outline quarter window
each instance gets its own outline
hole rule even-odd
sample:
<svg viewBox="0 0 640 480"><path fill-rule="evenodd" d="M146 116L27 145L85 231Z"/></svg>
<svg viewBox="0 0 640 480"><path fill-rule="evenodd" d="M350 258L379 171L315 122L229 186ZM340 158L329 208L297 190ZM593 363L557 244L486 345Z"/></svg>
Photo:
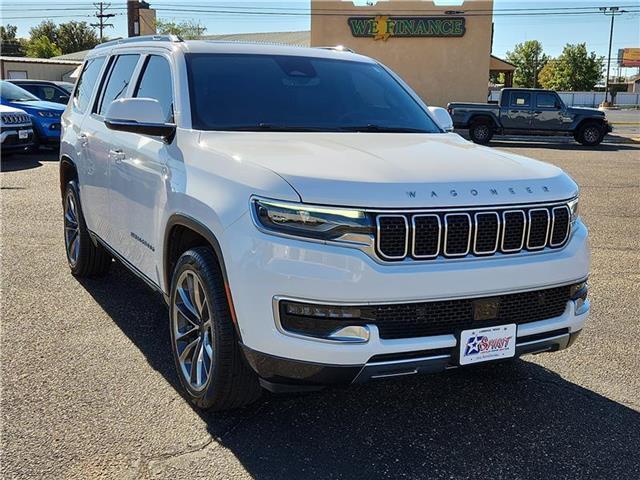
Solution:
<svg viewBox="0 0 640 480"><path fill-rule="evenodd" d="M520 92L511 92L511 106L518 107L530 107L530 93Z"/></svg>
<svg viewBox="0 0 640 480"><path fill-rule="evenodd" d="M123 97L126 93L139 58L139 55L119 55L114 61L105 87L103 93L101 102L97 111L99 115L104 116L109 107L113 101Z"/></svg>
<svg viewBox="0 0 640 480"><path fill-rule="evenodd" d="M98 57L87 61L77 83L74 93L73 103L76 109L81 112L84 112L89 103L95 85L96 85L99 74L105 61L105 57Z"/></svg>
<svg viewBox="0 0 640 480"><path fill-rule="evenodd" d="M161 56L151 55L148 58L143 69L142 75L133 97L156 99L160 104L163 111L165 121L169 123L173 123L173 97L170 65L167 60Z"/></svg>

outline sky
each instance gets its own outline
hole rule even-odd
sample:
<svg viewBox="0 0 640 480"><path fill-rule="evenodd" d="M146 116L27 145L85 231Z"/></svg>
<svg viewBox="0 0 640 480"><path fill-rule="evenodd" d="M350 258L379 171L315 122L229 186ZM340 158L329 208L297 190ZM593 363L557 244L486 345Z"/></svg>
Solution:
<svg viewBox="0 0 640 480"><path fill-rule="evenodd" d="M535 1L494 0L494 33L493 54L502 57L518 43L532 39L540 40L547 54L557 57L566 43L586 43L588 49L606 57L608 49L610 18L602 14L576 15L507 16L498 14L499 10L516 8L525 9L547 7L621 6L629 10L640 11L640 0L602 0L598 1L558 0ZM273 31L309 30L309 0L148 0L152 8L157 8L157 17L167 20L199 20L207 29L206 34L213 34ZM91 1L75 0L51 0L47 2L40 0L0 0L2 24L10 23L18 26L18 36L28 36L30 28L46 18L61 22L73 19L93 21ZM631 47L640 47L640 13L627 13L616 17L612 55L616 57L618 48ZM110 12L118 14L110 20L114 27L106 29L105 34L112 38L126 36L126 0L111 0ZM204 4L209 8L232 12L236 10L269 9L270 15L250 15L239 13L198 13L185 11ZM462 0L437 0L442 3L460 4ZM279 12L296 13L292 15L273 14ZM86 10L62 10L80 7ZM362 4L365 0L355 0ZM623 70L623 74L632 72Z"/></svg>

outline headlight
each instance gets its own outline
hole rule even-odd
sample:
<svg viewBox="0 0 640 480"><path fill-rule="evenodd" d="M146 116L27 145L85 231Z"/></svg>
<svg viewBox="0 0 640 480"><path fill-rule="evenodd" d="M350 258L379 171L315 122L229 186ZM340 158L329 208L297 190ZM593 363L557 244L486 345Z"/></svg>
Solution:
<svg viewBox="0 0 640 480"><path fill-rule="evenodd" d="M62 115L61 114L57 112L43 111L39 111L37 112L39 116L47 118L58 118Z"/></svg>
<svg viewBox="0 0 640 480"><path fill-rule="evenodd" d="M578 211L579 197L576 197L568 202L567 201L567 206L568 206L571 212L571 225L574 225L578 217Z"/></svg>
<svg viewBox="0 0 640 480"><path fill-rule="evenodd" d="M356 235L369 236L373 234L373 222L369 215L363 211L310 205L261 199L252 199L253 217L258 227L276 233L304 237L321 240L344 241L357 241Z"/></svg>

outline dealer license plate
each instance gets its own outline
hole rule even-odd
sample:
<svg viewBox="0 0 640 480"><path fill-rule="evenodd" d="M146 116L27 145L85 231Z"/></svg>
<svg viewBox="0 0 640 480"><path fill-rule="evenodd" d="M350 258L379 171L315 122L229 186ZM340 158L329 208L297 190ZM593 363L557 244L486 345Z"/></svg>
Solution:
<svg viewBox="0 0 640 480"><path fill-rule="evenodd" d="M27 139L29 134L28 130L19 130L18 133L18 138L21 139Z"/></svg>
<svg viewBox="0 0 640 480"><path fill-rule="evenodd" d="M462 331L460 335L460 340L459 361L460 365L466 365L505 358L515 357L516 335L517 328L516 324L509 324L500 326L480 328Z"/></svg>

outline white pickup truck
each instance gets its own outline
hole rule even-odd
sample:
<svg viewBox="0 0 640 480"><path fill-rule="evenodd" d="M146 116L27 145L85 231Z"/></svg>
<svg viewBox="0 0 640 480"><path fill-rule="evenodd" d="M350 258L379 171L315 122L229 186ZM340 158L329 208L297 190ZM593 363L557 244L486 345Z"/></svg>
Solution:
<svg viewBox="0 0 640 480"><path fill-rule="evenodd" d="M236 408L257 399L263 387L272 391L311 390L326 386L437 371L567 348L581 331L589 311L586 280L590 270L587 230L577 214L579 188L570 177L554 165L472 144L449 130L452 122L445 110L428 108L396 74L371 58L340 50L180 40L159 36L110 42L90 51L62 121L60 177L68 262L74 276L104 276L115 257L164 297L169 309L168 320L175 366L188 397L201 408Z"/></svg>

